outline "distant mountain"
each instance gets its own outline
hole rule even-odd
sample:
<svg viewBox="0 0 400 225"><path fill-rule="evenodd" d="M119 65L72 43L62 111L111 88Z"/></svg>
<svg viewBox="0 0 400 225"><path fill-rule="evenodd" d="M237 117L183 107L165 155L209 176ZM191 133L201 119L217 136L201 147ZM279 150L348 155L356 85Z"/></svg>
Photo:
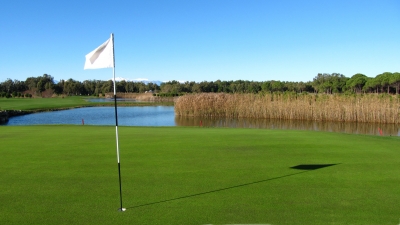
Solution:
<svg viewBox="0 0 400 225"><path fill-rule="evenodd" d="M157 84L159 86L164 82L160 81L157 81L159 80L155 81L144 80L142 81L133 81L136 82L141 82L146 84L151 83Z"/></svg>
<svg viewBox="0 0 400 225"><path fill-rule="evenodd" d="M122 81L122 80L134 82L141 82L145 84L152 83L154 83L160 86L163 81L155 80L156 81L149 80L145 78L129 79L124 78L120 77L116 77L116 81Z"/></svg>

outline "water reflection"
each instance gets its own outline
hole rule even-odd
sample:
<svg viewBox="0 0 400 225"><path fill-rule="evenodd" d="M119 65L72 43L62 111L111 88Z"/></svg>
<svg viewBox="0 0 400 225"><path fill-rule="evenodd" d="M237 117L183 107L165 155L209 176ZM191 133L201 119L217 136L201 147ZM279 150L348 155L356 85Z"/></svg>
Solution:
<svg viewBox="0 0 400 225"><path fill-rule="evenodd" d="M200 120L203 127L220 127L243 128L272 129L284 129L309 130L335 132L359 134L380 135L380 129L383 135L400 136L400 132L399 125L391 124L350 123L332 122L305 121L287 120L257 119L251 119L245 118L235 119L215 118L211 119L199 118L192 118L174 117L174 106L143 106L139 107L118 107L118 123L122 126L200 126ZM37 113L14 117L10 118L9 122L3 125L7 126L20 125L55 124L72 124L79 125L83 123L86 125L115 125L114 107L89 107L87 108L82 108L50 112Z"/></svg>
<svg viewBox="0 0 400 225"><path fill-rule="evenodd" d="M10 118L9 122L3 125L29 125L52 124L70 124L79 125L83 124L88 125L115 125L115 114L114 107L89 107L85 108L79 108L67 110L48 112L37 113L14 117ZM174 117L174 110L173 106L143 106L139 107L118 107L118 124L122 126L175 126Z"/></svg>
<svg viewBox="0 0 400 225"><path fill-rule="evenodd" d="M380 131L383 135L400 136L400 129L399 125L391 124L356 123L330 122L310 121L288 120L260 119L240 118L236 119L228 118L193 118L175 117L175 122L177 126L194 126L215 127L245 128L270 129L307 130L334 132L358 134L381 135Z"/></svg>

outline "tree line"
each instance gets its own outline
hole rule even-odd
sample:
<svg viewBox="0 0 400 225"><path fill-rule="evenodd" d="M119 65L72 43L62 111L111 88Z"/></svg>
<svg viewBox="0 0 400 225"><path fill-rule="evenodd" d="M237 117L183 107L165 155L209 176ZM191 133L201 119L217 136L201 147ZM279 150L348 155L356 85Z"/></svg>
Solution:
<svg viewBox="0 0 400 225"><path fill-rule="evenodd" d="M126 81L116 81L116 91L126 93L143 93L149 91L162 96L176 96L188 93L237 93L284 92L288 91L298 93L306 92L313 93L325 93L329 94L338 93L384 93L399 94L400 88L400 73L385 72L373 78L360 73L347 77L339 73L319 73L312 81L304 82L297 82L273 80L267 81L250 81L246 80L226 81L217 80L217 81L188 82L181 83L175 80L162 83L161 84ZM33 95L40 96L62 95L85 95L100 96L113 91L113 81L90 80L86 80L82 82L71 79L55 82L51 75L45 74L43 76L35 77L28 77L25 81L13 80L9 78L0 83L0 97L30 97Z"/></svg>
<svg viewBox="0 0 400 225"><path fill-rule="evenodd" d="M50 96L54 94L59 95L66 95L70 96L75 95L81 95L100 96L113 91L114 86L112 80L105 81L99 80L86 80L82 82L72 79L58 81L60 82L55 82L53 76L46 74L42 76L36 77L30 77L23 81L8 79L0 84L0 97L16 97L30 95L43 96L45 95ZM156 93L160 90L160 86L154 83L132 82L123 80L123 81L116 82L116 92L143 93L151 90Z"/></svg>

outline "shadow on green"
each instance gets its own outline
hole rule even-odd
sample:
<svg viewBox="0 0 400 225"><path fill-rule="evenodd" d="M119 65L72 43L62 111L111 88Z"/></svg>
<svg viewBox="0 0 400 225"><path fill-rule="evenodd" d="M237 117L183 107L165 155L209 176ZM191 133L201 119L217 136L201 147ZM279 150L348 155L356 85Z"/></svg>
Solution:
<svg viewBox="0 0 400 225"><path fill-rule="evenodd" d="M280 176L258 181L246 183L219 189L194 194L165 200L150 203L138 205L136 206L128 207L125 209L130 209L147 206L178 200L189 198L197 196L204 195L212 193L219 192L236 188L238 188L251 185L270 181L284 178L304 173L331 166L337 165L339 164L303 164L291 167L292 169L305 170L303 171L291 174Z"/></svg>

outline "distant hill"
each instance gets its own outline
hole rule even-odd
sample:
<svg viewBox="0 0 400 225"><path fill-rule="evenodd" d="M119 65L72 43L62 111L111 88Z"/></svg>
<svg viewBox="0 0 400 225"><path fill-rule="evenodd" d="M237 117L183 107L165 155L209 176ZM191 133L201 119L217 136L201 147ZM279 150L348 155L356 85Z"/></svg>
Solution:
<svg viewBox="0 0 400 225"><path fill-rule="evenodd" d="M158 80L156 81L152 81L146 80L138 81L132 80L135 82L141 82L146 84L151 83L157 84L159 87L163 82Z"/></svg>

